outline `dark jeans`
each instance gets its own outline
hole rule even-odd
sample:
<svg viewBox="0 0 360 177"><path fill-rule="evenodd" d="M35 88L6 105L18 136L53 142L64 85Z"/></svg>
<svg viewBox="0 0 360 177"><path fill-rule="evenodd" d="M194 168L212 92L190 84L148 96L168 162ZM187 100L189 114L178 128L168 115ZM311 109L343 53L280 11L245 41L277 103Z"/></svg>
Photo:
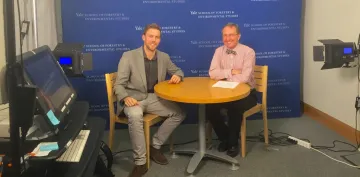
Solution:
<svg viewBox="0 0 360 177"><path fill-rule="evenodd" d="M235 101L231 102L215 104L210 104L206 105L206 115L219 139L221 142L227 141L229 146L237 146L240 132L241 124L243 117L244 111L248 110L257 104L256 90L252 90L249 96L240 100ZM228 125L226 125L224 120L219 111L224 108L227 109L228 121Z"/></svg>

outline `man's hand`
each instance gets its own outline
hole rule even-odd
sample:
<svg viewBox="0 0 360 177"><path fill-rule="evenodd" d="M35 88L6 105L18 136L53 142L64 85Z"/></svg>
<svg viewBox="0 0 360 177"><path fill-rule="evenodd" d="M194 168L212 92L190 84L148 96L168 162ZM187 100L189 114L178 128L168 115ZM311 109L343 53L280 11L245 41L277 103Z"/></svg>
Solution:
<svg viewBox="0 0 360 177"><path fill-rule="evenodd" d="M176 84L180 83L181 79L180 76L174 75L173 75L169 81L168 83L172 84Z"/></svg>
<svg viewBox="0 0 360 177"><path fill-rule="evenodd" d="M133 106L138 105L138 101L135 99L131 97L126 97L124 100L126 106L130 107Z"/></svg>
<svg viewBox="0 0 360 177"><path fill-rule="evenodd" d="M238 70L232 69L231 72L232 75L241 74L241 70Z"/></svg>

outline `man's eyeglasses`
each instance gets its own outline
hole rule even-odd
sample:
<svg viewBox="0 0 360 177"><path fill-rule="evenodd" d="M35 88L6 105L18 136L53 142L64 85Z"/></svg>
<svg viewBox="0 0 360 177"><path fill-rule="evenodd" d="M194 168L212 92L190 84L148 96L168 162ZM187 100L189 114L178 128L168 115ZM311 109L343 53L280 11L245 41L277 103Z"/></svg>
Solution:
<svg viewBox="0 0 360 177"><path fill-rule="evenodd" d="M235 37L239 34L224 34L221 36L226 37Z"/></svg>

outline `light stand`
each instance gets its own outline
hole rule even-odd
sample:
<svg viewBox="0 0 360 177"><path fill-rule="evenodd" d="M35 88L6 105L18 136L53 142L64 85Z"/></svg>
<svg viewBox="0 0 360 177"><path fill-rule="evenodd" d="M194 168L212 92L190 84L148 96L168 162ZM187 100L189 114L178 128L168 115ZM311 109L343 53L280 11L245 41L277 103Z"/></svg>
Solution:
<svg viewBox="0 0 360 177"><path fill-rule="evenodd" d="M3 175L9 175L17 177L21 175L20 168L20 137L19 128L17 124L16 117L16 110L15 110L17 106L15 106L17 82L16 81L15 69L16 59L16 44L15 29L14 6L14 0L3 0L4 24L5 50L6 62L6 80L7 90L9 101L10 132L11 157L7 162L11 163L11 168L5 168L10 166L6 165L8 164L4 164L4 168Z"/></svg>
<svg viewBox="0 0 360 177"><path fill-rule="evenodd" d="M25 85L22 62L22 56L21 59L21 64L18 64L16 57L15 29L14 10L14 0L4 0L4 22L5 30L4 28L5 40L6 68L6 74L5 84L7 87L7 91L9 99L10 137L11 155L7 154L4 158L3 171L3 177L19 177L21 174L21 167L20 158L24 156L24 151L26 136L27 132L32 125L34 112L36 103L36 87L29 85ZM22 139L20 139L20 129L21 131L21 135Z"/></svg>

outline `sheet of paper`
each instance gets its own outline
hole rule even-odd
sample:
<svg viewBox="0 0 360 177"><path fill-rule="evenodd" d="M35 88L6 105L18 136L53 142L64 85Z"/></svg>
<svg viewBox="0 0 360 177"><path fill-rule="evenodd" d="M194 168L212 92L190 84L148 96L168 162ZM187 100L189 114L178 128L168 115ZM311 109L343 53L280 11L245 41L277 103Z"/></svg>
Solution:
<svg viewBox="0 0 360 177"><path fill-rule="evenodd" d="M32 155L30 156L35 156L39 157L43 156L47 156L52 150L40 150L44 148L41 147L46 147L55 145L54 144L54 142L43 142L39 144L38 144L36 148L30 153Z"/></svg>
<svg viewBox="0 0 360 177"><path fill-rule="evenodd" d="M34 155L38 157L48 156L48 154L52 151L39 151L39 152Z"/></svg>
<svg viewBox="0 0 360 177"><path fill-rule="evenodd" d="M53 142L53 143L44 144L40 145L40 151L48 151L57 150L59 149L58 144L57 142Z"/></svg>
<svg viewBox="0 0 360 177"><path fill-rule="evenodd" d="M212 86L213 87L226 88L230 88L232 89L236 87L239 83L237 82L221 81L219 81Z"/></svg>

